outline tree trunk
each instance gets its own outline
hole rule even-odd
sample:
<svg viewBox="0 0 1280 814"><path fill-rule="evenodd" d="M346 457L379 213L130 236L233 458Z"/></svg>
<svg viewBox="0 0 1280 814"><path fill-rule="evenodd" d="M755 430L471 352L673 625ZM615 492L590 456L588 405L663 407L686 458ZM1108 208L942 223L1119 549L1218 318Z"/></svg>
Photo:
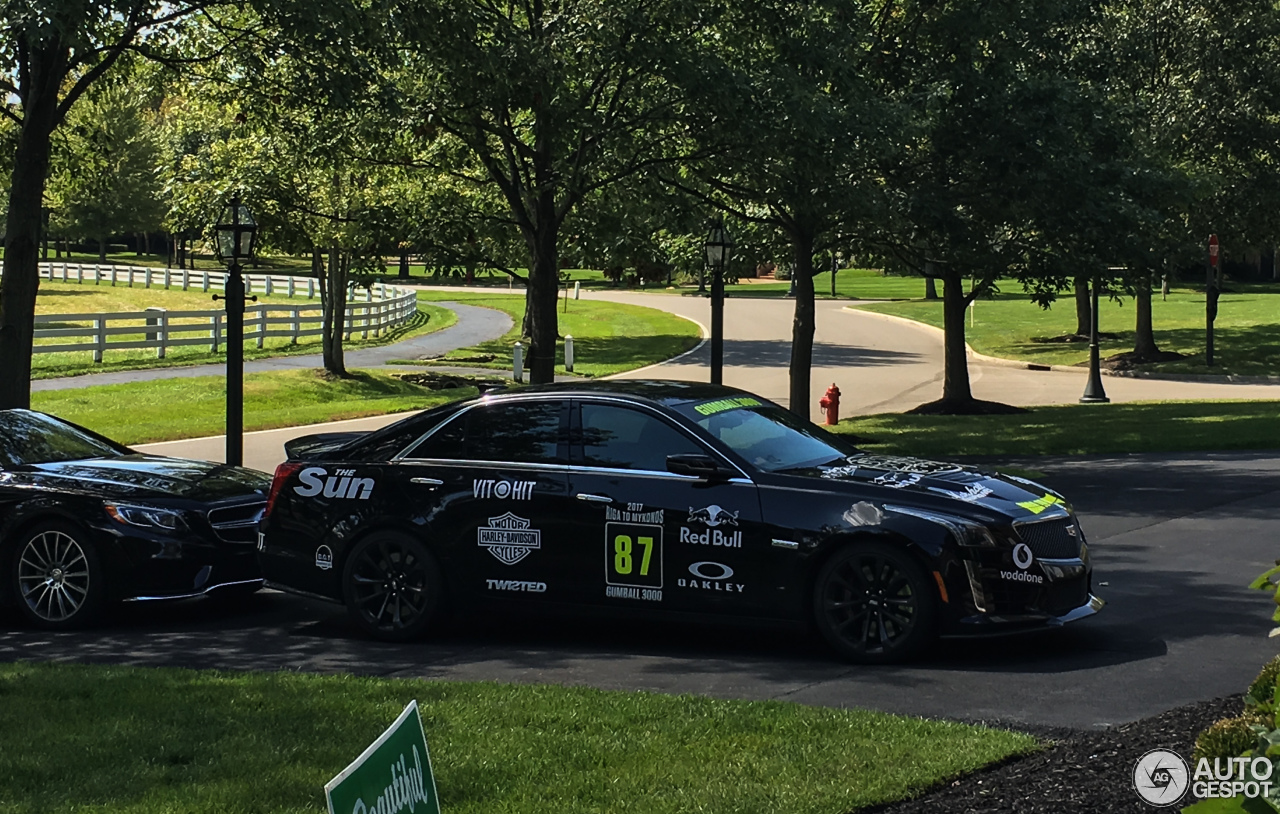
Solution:
<svg viewBox="0 0 1280 814"><path fill-rule="evenodd" d="M345 378L348 374L345 368L343 338L345 327L345 313L347 302L347 258L336 244L329 248L327 271L323 267L319 249L313 250L313 265L319 263L322 268L320 275L323 319L322 330L322 356L325 370L334 375Z"/></svg>
<svg viewBox="0 0 1280 814"><path fill-rule="evenodd" d="M925 300L935 300L939 299L936 286L936 279L931 276L925 278Z"/></svg>
<svg viewBox="0 0 1280 814"><path fill-rule="evenodd" d="M108 238L99 235L98 242L98 260L101 265L106 263L107 246Z"/></svg>
<svg viewBox="0 0 1280 814"><path fill-rule="evenodd" d="M813 258L813 235L803 230L798 230L792 234L793 264L792 270L795 298L792 342L789 373L790 378L789 407L791 412L804 420L810 420L811 374L814 336L815 332L815 302Z"/></svg>
<svg viewBox="0 0 1280 814"><path fill-rule="evenodd" d="M535 254L528 278L527 306L526 311L530 341L528 360L531 384L554 382L554 368L558 330L557 300L558 296L558 258L557 231L552 214L550 219L539 218L539 228L535 240Z"/></svg>
<svg viewBox="0 0 1280 814"><path fill-rule="evenodd" d="M1073 281L1077 324L1075 334L1082 337L1088 337L1091 333L1091 305L1089 285L1089 278L1085 276L1076 276Z"/></svg>
<svg viewBox="0 0 1280 814"><path fill-rule="evenodd" d="M944 283L944 388L942 401L949 407L965 405L973 402L967 363L967 349L965 339L965 320L967 303L963 286L963 277L959 272L949 267L945 267L942 275Z"/></svg>
<svg viewBox="0 0 1280 814"><path fill-rule="evenodd" d="M1134 353L1143 359L1154 359L1159 353L1159 349L1154 338L1152 312L1152 300L1151 271L1144 270L1138 276L1135 288L1135 302L1136 320Z"/></svg>
<svg viewBox="0 0 1280 814"><path fill-rule="evenodd" d="M49 167L51 137L57 123L58 90L66 60L65 49L50 48L30 53L30 70L21 82L25 93L22 125L14 158L5 228L3 274L0 278L0 409L30 407L30 383L35 307L39 284L39 248L43 195Z"/></svg>
<svg viewBox="0 0 1280 814"><path fill-rule="evenodd" d="M142 232L142 242L143 252L145 256L149 257L151 253L150 238L149 232Z"/></svg>

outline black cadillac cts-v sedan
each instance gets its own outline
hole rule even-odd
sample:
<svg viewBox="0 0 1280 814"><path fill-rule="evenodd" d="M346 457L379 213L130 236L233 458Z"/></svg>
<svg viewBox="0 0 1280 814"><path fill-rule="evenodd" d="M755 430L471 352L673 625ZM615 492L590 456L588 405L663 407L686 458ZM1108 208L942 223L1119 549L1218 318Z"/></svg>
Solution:
<svg viewBox="0 0 1280 814"><path fill-rule="evenodd" d="M1064 497L1033 482L948 463L862 453L844 440L755 395L725 387L680 382L634 381L531 387L446 405L373 432L311 436L288 445L291 460L277 469L258 543L267 584L343 603L369 635L398 641L422 635L445 603L564 605L642 615L719 615L813 623L839 655L858 662L888 662L914 654L937 637L1051 627L1092 615L1103 605L1091 592L1091 568L1084 534Z"/></svg>
<svg viewBox="0 0 1280 814"><path fill-rule="evenodd" d="M256 471L211 463L140 454L90 431L48 415L28 410L0 410L0 603L15 605L32 624L53 630L92 624L111 601L182 598L216 591L249 593L262 585L253 545L270 478Z"/></svg>

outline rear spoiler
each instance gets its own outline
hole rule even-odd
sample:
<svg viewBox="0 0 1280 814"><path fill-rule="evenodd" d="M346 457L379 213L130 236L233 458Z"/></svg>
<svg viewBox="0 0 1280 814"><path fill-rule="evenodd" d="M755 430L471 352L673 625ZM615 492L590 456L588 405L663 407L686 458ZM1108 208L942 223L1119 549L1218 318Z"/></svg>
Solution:
<svg viewBox="0 0 1280 814"><path fill-rule="evenodd" d="M284 444L284 448L289 461L315 459L344 446L348 443L369 434L366 430L353 432L318 433L291 439Z"/></svg>

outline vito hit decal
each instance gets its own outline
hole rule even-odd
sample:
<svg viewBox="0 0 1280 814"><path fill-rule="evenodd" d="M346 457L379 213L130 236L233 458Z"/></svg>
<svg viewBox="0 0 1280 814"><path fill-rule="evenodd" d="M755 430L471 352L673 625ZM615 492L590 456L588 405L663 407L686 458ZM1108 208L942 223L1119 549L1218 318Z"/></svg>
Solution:
<svg viewBox="0 0 1280 814"><path fill-rule="evenodd" d="M301 486L295 486L293 491L298 495L304 497L311 497L323 494L327 498L368 500L375 485L374 479L355 477L355 469L337 469L333 475L328 475L328 470L322 467L309 467L302 470L298 476Z"/></svg>
<svg viewBox="0 0 1280 814"><path fill-rule="evenodd" d="M473 497L480 499L491 499L489 498L520 500L531 500L536 481L512 481L497 479L474 479L473 484Z"/></svg>
<svg viewBox="0 0 1280 814"><path fill-rule="evenodd" d="M606 522L605 529L606 596L612 598L642 599L652 601L661 601L663 584L663 526L640 523Z"/></svg>
<svg viewBox="0 0 1280 814"><path fill-rule="evenodd" d="M514 565L527 557L532 550L540 548L540 530L530 528L532 522L509 512L501 516L489 518L489 526L478 528L478 544L489 549L490 553L501 562L507 565Z"/></svg>

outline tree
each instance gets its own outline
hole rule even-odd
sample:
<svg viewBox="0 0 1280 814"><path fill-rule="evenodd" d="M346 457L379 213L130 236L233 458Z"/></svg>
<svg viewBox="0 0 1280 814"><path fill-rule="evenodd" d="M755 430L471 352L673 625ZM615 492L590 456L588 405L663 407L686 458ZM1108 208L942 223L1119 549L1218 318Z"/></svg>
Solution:
<svg viewBox="0 0 1280 814"><path fill-rule="evenodd" d="M529 261L527 301L531 382L550 382L553 377L557 336L556 303L560 266L560 233L567 217L588 196L654 166L675 160L675 126L683 101L674 78L683 71L696 70L699 61L690 54L703 27L701 4L656 0L620 4L603 0L547 0L484 2L480 0L400 0L393 13L395 42L404 55L386 71L404 108L406 131L421 129L431 144L443 138L472 155L476 169L455 164L435 164L425 152L417 160L472 185L496 187L525 245Z"/></svg>
<svg viewBox="0 0 1280 814"><path fill-rule="evenodd" d="M692 100L689 130L697 134L707 158L691 163L687 176L677 184L743 220L767 224L781 231L790 247L795 300L789 376L789 408L800 417L809 417L812 356L815 327L814 255L848 243L853 234L868 231L878 193L873 156L882 157L890 147L883 135L894 128L890 106L864 80L867 55L873 51L872 20L857 4L839 0L801 4L760 0L728 9L719 22L720 76L687 88ZM733 149L721 149L726 136Z"/></svg>
<svg viewBox="0 0 1280 814"><path fill-rule="evenodd" d="M156 231L160 228L165 208L161 195L159 143L157 137L156 116L141 103L138 87L112 86L83 100L68 116L62 139L55 150L54 170L49 180L47 199L54 214L55 232L98 240L100 261L105 262L108 237L118 234Z"/></svg>
<svg viewBox="0 0 1280 814"><path fill-rule="evenodd" d="M1234 244L1271 244L1275 239L1274 212L1278 206L1275 146L1280 138L1277 124L1280 101L1276 61L1280 48L1280 17L1274 4L1263 0L1231 0L1222 3L1199 0L1115 0L1104 5L1083 34L1074 68L1105 95L1108 106L1134 136L1128 146L1136 178L1145 179L1148 205L1152 212L1117 250L1115 261L1125 265L1124 286L1135 298L1135 338L1132 356L1138 361L1155 361L1162 357L1154 337L1151 298L1154 277L1182 264L1199 265L1208 232L1218 232Z"/></svg>
<svg viewBox="0 0 1280 814"><path fill-rule="evenodd" d="M77 101L128 53L151 54L166 44L168 35L183 18L212 4L207 0L164 2L157 0L0 0L0 92L7 96L0 113L18 126L19 134L12 155L5 233L3 275L0 279L0 408L27 407L30 401L30 376L44 193L50 165L52 137Z"/></svg>
<svg viewBox="0 0 1280 814"><path fill-rule="evenodd" d="M1103 223L1114 209L1112 196L1096 194L1107 167L1092 152L1097 122L1088 97L1063 67L1070 48L1069 36L1084 9L1070 2L1000 0L975 6L903 3L894 5L895 30L883 39L884 58L876 63L885 91L908 107L911 119L903 131L907 146L884 165L890 215L878 240L907 266L943 280L944 342L944 382L942 399L916 409L927 412L978 412L1008 410L1005 406L975 400L970 387L964 333L965 308L975 299L997 290L1001 277L1016 276L1034 287L1037 280L1055 282L1062 279L1066 249L1080 246L1072 237L1088 233L1090 223Z"/></svg>

